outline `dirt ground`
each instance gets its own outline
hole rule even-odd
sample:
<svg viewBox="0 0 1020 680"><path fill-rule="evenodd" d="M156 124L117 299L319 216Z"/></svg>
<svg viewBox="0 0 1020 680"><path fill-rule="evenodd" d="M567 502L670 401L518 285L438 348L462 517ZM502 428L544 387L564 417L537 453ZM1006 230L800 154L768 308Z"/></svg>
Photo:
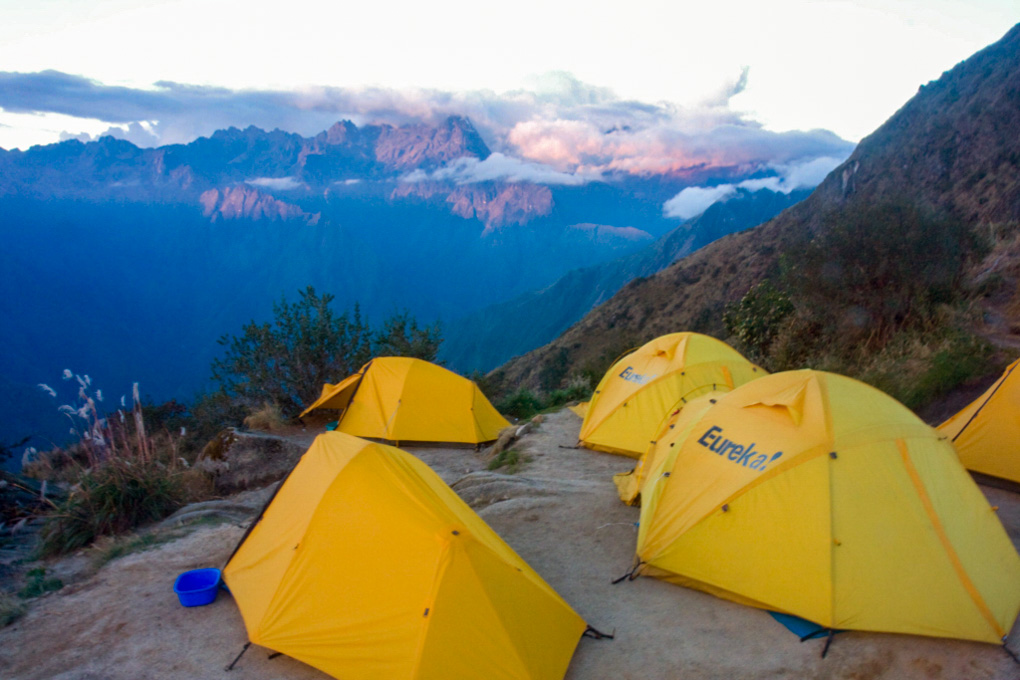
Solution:
<svg viewBox="0 0 1020 680"><path fill-rule="evenodd" d="M1014 679L1020 677L1020 667L995 645L911 636L849 632L836 636L826 659L819 658L824 641L801 642L766 613L647 577L611 586L610 581L628 571L633 555L639 510L623 505L616 497L611 474L632 468L632 459L567 447L575 443L581 420L566 410L551 415L518 445L531 459L514 476L485 471L485 456L470 449L409 449L430 465L595 628L616 634L615 640L581 639L566 677L570 680L675 678L737 680L746 678L803 679ZM92 577L35 601L28 614L0 633L0 678L73 680L239 678L255 680L324 679L326 675L287 657L268 658L268 650L252 646L231 673L223 671L247 640L235 602L224 592L210 607L182 608L171 588L177 574L188 569L222 565L243 532L243 523L201 527L173 542L110 562ZM1020 494L982 487L1015 542L1020 545ZM233 501L256 508L261 495L250 493ZM1020 651L1020 629L1013 627L1008 647Z"/></svg>

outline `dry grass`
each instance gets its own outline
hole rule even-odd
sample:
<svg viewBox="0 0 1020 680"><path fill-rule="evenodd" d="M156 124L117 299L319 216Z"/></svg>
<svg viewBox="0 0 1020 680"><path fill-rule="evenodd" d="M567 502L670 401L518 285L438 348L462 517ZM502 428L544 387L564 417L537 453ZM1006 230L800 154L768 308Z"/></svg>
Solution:
<svg viewBox="0 0 1020 680"><path fill-rule="evenodd" d="M275 403L269 402L265 402L261 408L255 411L245 418L243 422L245 428L252 430L268 432L275 432L286 428L287 422L283 415L279 406Z"/></svg>

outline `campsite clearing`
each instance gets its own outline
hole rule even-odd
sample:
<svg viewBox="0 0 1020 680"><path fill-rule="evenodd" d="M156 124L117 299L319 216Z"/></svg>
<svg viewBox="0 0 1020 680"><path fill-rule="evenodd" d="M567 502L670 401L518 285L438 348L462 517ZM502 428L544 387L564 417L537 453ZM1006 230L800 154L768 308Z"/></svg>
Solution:
<svg viewBox="0 0 1020 680"><path fill-rule="evenodd" d="M996 645L937 638L856 632L837 635L825 660L820 658L824 639L801 643L765 612L647 577L611 586L610 581L629 570L634 551L639 509L621 504L611 477L634 466L632 459L568 447L576 442L581 420L567 409L547 416L543 424L516 445L530 458L517 475L486 472L486 456L469 449L410 449L457 491L584 619L604 632L617 634L615 640L581 640L567 673L568 680L686 678L699 679L786 678L998 680L1017 677L1019 667ZM288 657L268 658L268 651L253 645L230 674L223 671L247 640L237 605L225 592L209 607L181 608L171 588L175 577L186 569L222 565L244 531L241 525L203 526L174 542L112 561L92 577L33 602L26 616L0 632L0 675L6 678L77 680L236 678L256 680L325 680L328 676ZM1020 494L982 486L1016 544L1020 544ZM1008 640L1009 648L1020 651L1020 630L1015 626Z"/></svg>

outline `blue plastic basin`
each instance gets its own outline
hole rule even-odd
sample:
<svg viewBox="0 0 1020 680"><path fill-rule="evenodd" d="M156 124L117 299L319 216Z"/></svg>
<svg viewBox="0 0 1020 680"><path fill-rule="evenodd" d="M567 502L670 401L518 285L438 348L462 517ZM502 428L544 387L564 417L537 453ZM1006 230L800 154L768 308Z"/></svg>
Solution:
<svg viewBox="0 0 1020 680"><path fill-rule="evenodd" d="M181 605L185 607L203 606L212 603L216 598L221 577L220 569L214 568L206 568L202 569L192 570L180 574L174 584L174 591L178 596Z"/></svg>

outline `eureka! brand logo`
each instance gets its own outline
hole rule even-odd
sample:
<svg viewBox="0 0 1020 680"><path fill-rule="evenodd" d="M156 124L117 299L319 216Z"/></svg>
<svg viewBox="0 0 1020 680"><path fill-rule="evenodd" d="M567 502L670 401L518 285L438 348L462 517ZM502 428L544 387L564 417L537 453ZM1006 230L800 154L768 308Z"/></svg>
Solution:
<svg viewBox="0 0 1020 680"><path fill-rule="evenodd" d="M647 375L635 373L632 367L628 366L617 376L627 381L635 383L639 385L643 385L653 380L659 376L656 374Z"/></svg>
<svg viewBox="0 0 1020 680"><path fill-rule="evenodd" d="M711 426L697 441L697 443L720 456L738 465L760 471L765 470L767 465L783 456L783 451L776 452L770 456L755 449L755 442L746 445L735 442L723 437L723 428L716 426Z"/></svg>

